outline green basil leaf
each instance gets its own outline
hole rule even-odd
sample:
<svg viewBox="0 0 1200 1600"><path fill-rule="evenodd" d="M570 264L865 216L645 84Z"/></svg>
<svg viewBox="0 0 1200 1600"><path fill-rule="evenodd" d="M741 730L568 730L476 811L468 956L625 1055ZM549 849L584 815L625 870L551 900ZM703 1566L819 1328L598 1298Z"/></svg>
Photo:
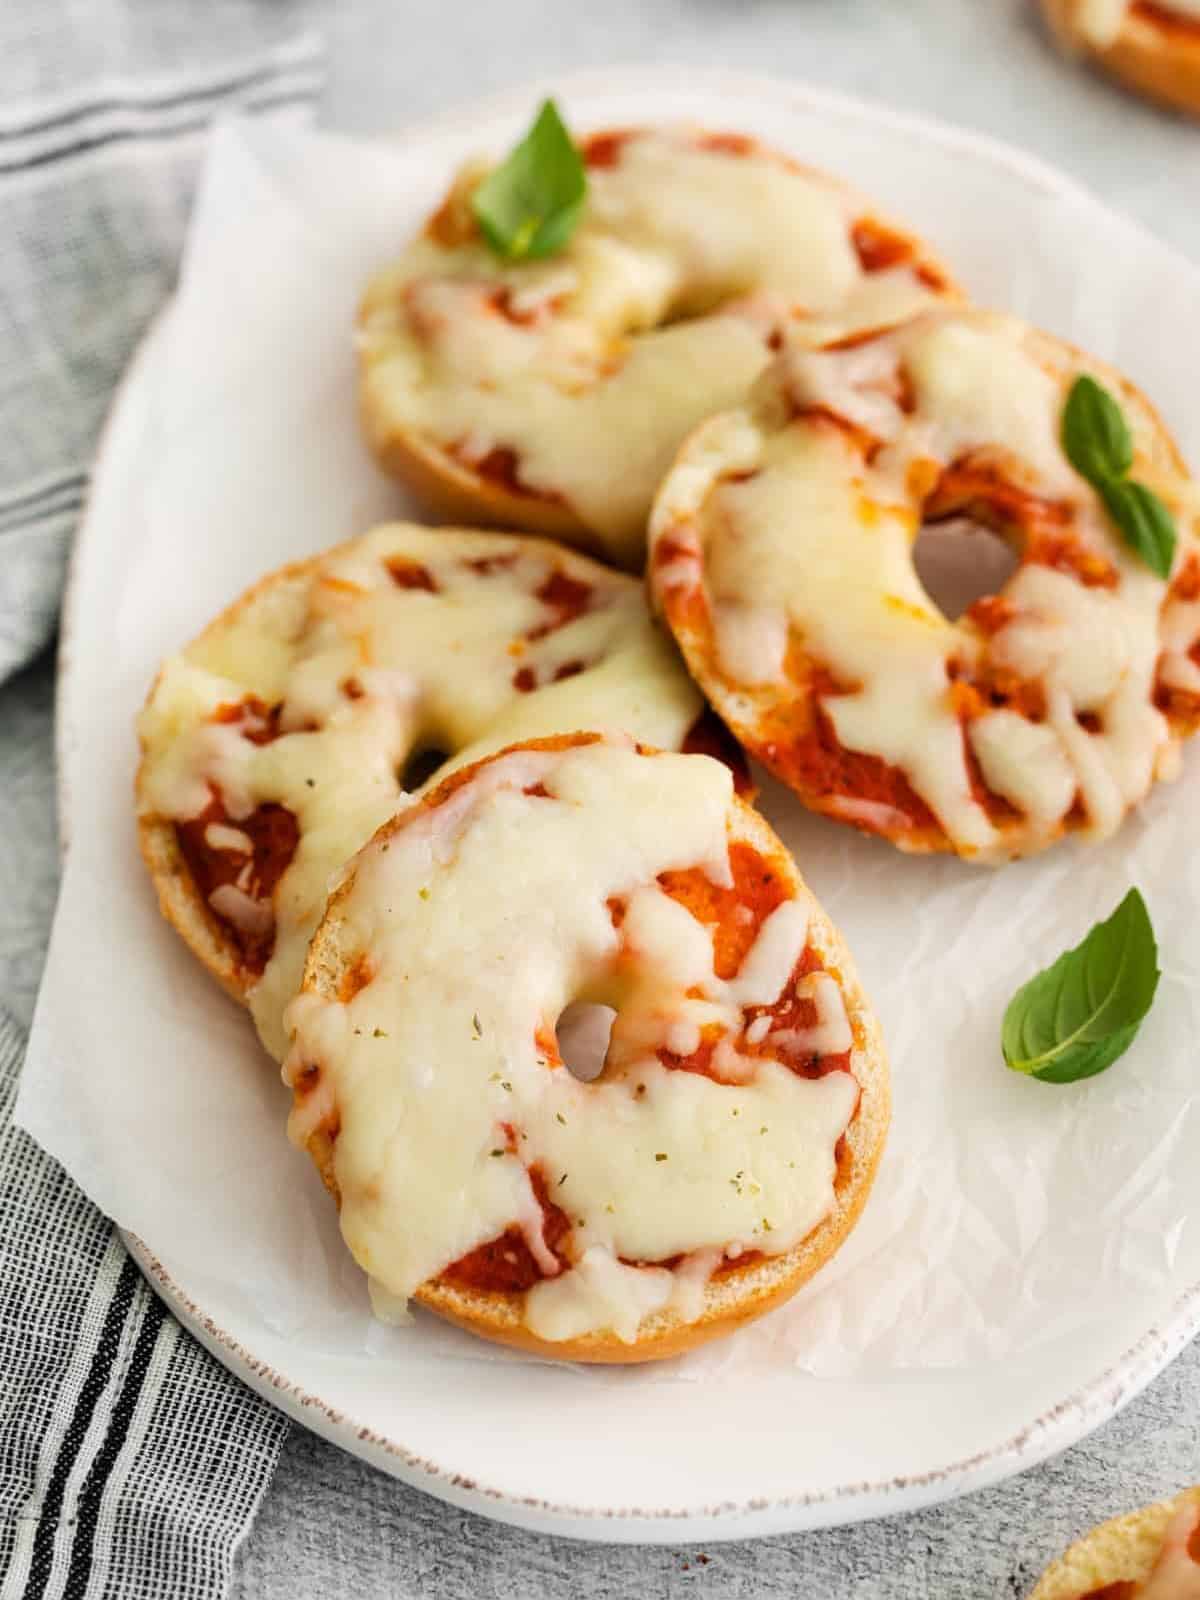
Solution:
<svg viewBox="0 0 1200 1600"><path fill-rule="evenodd" d="M506 260L541 259L564 249L582 214L587 188L585 165L552 100L545 101L528 134L501 165L492 171L475 189L471 198L472 210L491 249Z"/></svg>
<svg viewBox="0 0 1200 1600"><path fill-rule="evenodd" d="M1172 568L1177 536L1173 518L1167 507L1154 491L1134 480L1105 482L1097 487L1110 517L1117 526L1125 541L1160 578L1168 580Z"/></svg>
<svg viewBox="0 0 1200 1600"><path fill-rule="evenodd" d="M1007 1066L1047 1082L1064 1083L1092 1076L1108 1067L1129 1047L1152 1003L1159 978L1156 941L1143 898L1137 888L1131 889L1110 917L1096 925L1079 945L1069 950L1016 991L1006 1010L1002 1026L1002 1049Z"/></svg>
<svg viewBox="0 0 1200 1600"><path fill-rule="evenodd" d="M1069 461L1076 471L1095 487L1101 487L1107 480L1124 478L1132 465L1134 457L1133 438L1120 407L1111 394L1091 376L1081 374L1073 383L1064 408L1061 427L1062 444Z"/></svg>

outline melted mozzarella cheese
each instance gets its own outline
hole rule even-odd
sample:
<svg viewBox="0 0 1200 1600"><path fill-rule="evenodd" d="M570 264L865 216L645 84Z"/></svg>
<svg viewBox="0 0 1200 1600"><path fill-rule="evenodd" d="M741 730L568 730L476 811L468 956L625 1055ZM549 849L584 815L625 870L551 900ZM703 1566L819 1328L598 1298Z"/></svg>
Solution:
<svg viewBox="0 0 1200 1600"><path fill-rule="evenodd" d="M203 812L215 784L234 823L265 802L287 806L299 824L299 848L275 890L276 941L267 967L249 1000L264 1044L278 1058L286 1047L281 1013L298 986L309 939L324 907L331 878L365 840L405 802L401 781L410 754L429 747L453 752L459 766L518 740L584 729L631 733L647 743L676 749L704 704L630 580L577 560L568 570L595 586L595 608L534 641L527 637L550 619L535 591L550 571L544 551L505 536L453 535L408 525L377 529L322 560L315 574L247 606L165 666L139 725L146 754L141 799L144 813L181 821ZM210 720L219 706L240 704L249 694L281 707L282 737L258 746L243 736L238 724ZM432 573L440 592L396 586L387 562L414 562ZM511 561L499 576L469 567L471 556ZM540 687L522 693L512 680L518 668L529 667ZM564 667L574 675L553 681Z"/></svg>
<svg viewBox="0 0 1200 1600"><path fill-rule="evenodd" d="M478 242L445 250L424 237L369 289L359 338L369 410L479 461L495 446L515 450L523 484L564 498L622 562L633 564L641 552L647 509L681 439L706 416L737 403L769 358L766 336L781 314L800 311L811 319L811 335L819 339L900 319L936 297L908 265L866 274L853 247L850 228L864 207L843 189L764 154L731 155L704 149L686 134L644 133L626 141L614 166L590 171L586 216L559 258L525 267L504 266ZM510 311L522 317L542 305L547 315L515 322L495 308L495 290L506 292Z"/></svg>
<svg viewBox="0 0 1200 1600"><path fill-rule="evenodd" d="M211 823L206 827L204 836L206 845L212 850L249 855L253 854L253 841L244 831L217 823Z"/></svg>
<svg viewBox="0 0 1200 1600"><path fill-rule="evenodd" d="M632 1340L643 1317L671 1301L694 1318L704 1302L697 1287L730 1245L785 1252L807 1235L834 1203L835 1147L857 1105L858 1085L848 1072L808 1080L766 1057L736 1086L664 1066L659 1059L688 987L700 987L717 1015L732 1016L740 995L777 997L802 949L808 923L803 904L777 909L737 978L727 985L714 976L712 933L654 885L660 872L699 866L719 881L727 878L731 782L727 768L703 757L648 756L608 743L498 756L444 803L364 848L342 903L341 949L369 951L373 977L347 1002L302 992L288 1012L295 1042L284 1073L293 1080L311 1062L333 1086L340 1126L334 1156L344 1237L360 1264L394 1296L403 1297L521 1217L534 1165L571 1223L579 1258L529 1293L524 1316L538 1336L557 1341L602 1328ZM586 1083L543 1059L535 1036L581 995L618 1010L607 1069ZM625 1265L707 1252L677 1291L670 1272ZM850 1032L839 989L827 978L826 1025ZM320 1121L302 1098L289 1126L301 1145ZM628 902L620 935L607 909L614 896ZM615 960L620 940L635 959Z"/></svg>
<svg viewBox="0 0 1200 1600"><path fill-rule="evenodd" d="M672 1300L673 1278L668 1270L636 1268L622 1263L603 1245L590 1246L571 1270L557 1278L544 1280L528 1291L524 1321L535 1335L549 1342L562 1342L599 1329L610 1329L625 1343L634 1344L643 1318L662 1309Z"/></svg>
<svg viewBox="0 0 1200 1600"><path fill-rule="evenodd" d="M915 528L911 509L866 500L858 463L840 435L796 429L764 438L760 471L742 483L719 486L712 498L712 521L737 528L736 539L713 538L708 548L707 577L718 645L725 668L742 683L782 682L790 630L799 629L807 651L854 691L824 702L840 742L848 748L871 753L904 770L950 832L965 844L982 849L992 841L993 828L973 797L962 756L960 730L951 708L944 664L955 643L955 629L930 606L911 563L911 543Z"/></svg>
<svg viewBox="0 0 1200 1600"><path fill-rule="evenodd" d="M1200 603L1165 599L1165 584L1121 542L1093 491L1071 471L1059 445L1059 419L1070 373L1053 366L1054 348L1006 318L957 311L930 314L869 342L835 352L788 351L759 385L755 407L713 420L690 441L655 505L651 538L671 541L665 580L651 567L659 602L703 572L720 666L729 679L748 688L786 684L789 646L830 671L845 691L821 700L841 745L900 767L963 854L999 854L1001 837L973 792L959 716L947 670L951 662L1042 685L1048 717L1038 726L1010 710L983 713L969 723L968 738L989 787L1023 813L1031 841L1052 831L1080 794L1092 833L1104 837L1171 763L1172 732L1153 700L1160 651L1164 682L1186 690L1200 682L1191 651L1200 635ZM1116 573L1116 587L1088 587L1068 573L1028 561L1002 590L1013 615L990 639L941 615L920 584L912 559L924 485L973 452L981 452L1018 486L1069 508L1071 538ZM834 808L850 820L876 821L875 804L840 796ZM877 444L869 454L830 415L867 430ZM1180 558L1197 543L1192 523L1180 513ZM1154 444L1142 417L1130 416L1140 453ZM909 401L901 406L899 376L907 379Z"/></svg>
<svg viewBox="0 0 1200 1600"><path fill-rule="evenodd" d="M996 317L976 321L953 317L931 320L911 337L896 341L914 390L916 415L928 431L920 441L930 456L944 464L983 444L1006 451L1037 476L1041 494L1076 495L1081 487L1059 445L1063 392L1058 378L1039 364L1022 343L1020 324Z"/></svg>

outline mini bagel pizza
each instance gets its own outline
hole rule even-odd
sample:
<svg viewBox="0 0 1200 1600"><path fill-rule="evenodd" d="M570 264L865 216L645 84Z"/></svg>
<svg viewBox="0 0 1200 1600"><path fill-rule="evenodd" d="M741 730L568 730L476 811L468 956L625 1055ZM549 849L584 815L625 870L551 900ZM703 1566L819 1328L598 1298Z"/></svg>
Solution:
<svg viewBox="0 0 1200 1600"><path fill-rule="evenodd" d="M137 784L141 844L165 914L220 983L251 1007L266 1047L282 1054L282 1010L298 985L308 940L323 908L330 878L418 784L431 752L462 760L515 739L584 726L629 730L669 748L723 748L669 640L650 619L638 583L536 538L389 525L264 579L161 670L139 723L143 756Z"/></svg>
<svg viewBox="0 0 1200 1600"><path fill-rule="evenodd" d="M577 543L629 569L642 565L647 514L658 482L685 434L706 415L737 402L768 360L782 314L804 317L815 338L894 321L953 291L945 271L927 248L844 187L743 135L672 129L631 129L595 134L581 146L588 176L583 217L561 252L548 259L507 262L488 249L469 204L487 169L475 165L462 173L418 240L368 285L359 319L361 409L368 440L380 462L444 515L527 528Z"/></svg>
<svg viewBox="0 0 1200 1600"><path fill-rule="evenodd" d="M1080 371L1100 371L1072 349L1007 317L958 309L930 312L890 331L782 353L748 405L704 423L688 440L661 489L652 520L651 589L696 678L743 745L817 811L885 836L907 851L950 850L986 861L1037 851L1069 830L1107 837L1158 778L1174 775L1181 738L1200 725L1200 555L1193 490L1171 440L1142 396L1112 372L1102 375L1125 409L1135 478L1155 487L1176 515L1178 534L1169 582L1124 541L1097 492L1070 467L1061 440L1064 403ZM1009 581L953 621L940 613L917 576L912 549L922 524L965 515L1005 536L1020 562Z"/></svg>
<svg viewBox="0 0 1200 1600"><path fill-rule="evenodd" d="M1042 0L1043 8L1055 33L1068 49L1085 55L1128 87L1166 105L1200 116L1200 0Z"/></svg>
<svg viewBox="0 0 1200 1600"><path fill-rule="evenodd" d="M1097 1526L1068 1549L1043 1575L1029 1600L1200 1600L1200 1486L1186 1490L1173 1499L1155 1504Z"/></svg>
<svg viewBox="0 0 1200 1600"><path fill-rule="evenodd" d="M671 1355L749 1320L793 1293L836 1249L855 1222L872 1180L888 1125L888 1078L880 1035L841 941L765 821L734 794L729 768L703 755L662 754L623 740L580 734L519 744L455 773L383 827L349 866L312 941L301 992L287 1012L293 1040L283 1071L295 1094L289 1135L310 1152L339 1204L342 1236L371 1281L377 1311L399 1315L410 1298L487 1338L575 1361L642 1361ZM585 1083L563 1064L555 1028L566 1007L577 1001L611 1005L616 1014L600 1075Z"/></svg>

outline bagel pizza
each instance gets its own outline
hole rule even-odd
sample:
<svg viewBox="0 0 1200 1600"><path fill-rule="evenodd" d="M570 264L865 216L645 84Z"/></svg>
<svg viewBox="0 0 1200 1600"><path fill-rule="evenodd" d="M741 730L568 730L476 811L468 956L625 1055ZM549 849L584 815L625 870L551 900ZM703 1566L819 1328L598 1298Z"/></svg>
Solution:
<svg viewBox="0 0 1200 1600"><path fill-rule="evenodd" d="M1068 1549L1043 1575L1029 1600L1200 1600L1200 1486L1186 1490L1173 1499L1155 1504L1097 1526Z"/></svg>
<svg viewBox="0 0 1200 1600"><path fill-rule="evenodd" d="M301 991L287 1011L293 1041L283 1069L294 1095L289 1135L311 1154L340 1208L341 1233L370 1280L377 1312L400 1316L410 1298L489 1339L569 1360L631 1362L669 1356L747 1321L791 1295L838 1248L863 1206L885 1138L889 1103L884 1048L844 946L766 822L734 794L730 769L707 756L656 752L623 739L581 734L519 743L453 774L383 827L350 864L311 943ZM600 1074L584 1082L563 1063L557 1028L565 1009L578 1002L612 1006L615 1016Z"/></svg>
<svg viewBox="0 0 1200 1600"><path fill-rule="evenodd" d="M1195 494L1169 435L1136 389L1066 346L1007 317L957 308L932 311L891 330L782 352L745 406L706 421L687 441L659 493L651 525L650 588L695 677L741 743L817 811L884 836L908 851L949 851L988 861L1034 852L1070 831L1108 837L1157 779L1177 770L1180 740L1200 723L1200 561ZM1070 466L1062 439L1064 406L1082 371L1101 375L1123 410L1134 479L1156 489L1178 523L1168 576L1160 576L1111 521L1108 502ZM965 516L1005 537L1019 562L1009 581L952 621L931 601L914 568L913 545L923 524Z"/></svg>
<svg viewBox="0 0 1200 1600"><path fill-rule="evenodd" d="M267 1049L282 1053L282 1010L299 983L306 946L324 905L329 879L397 808L438 758L462 759L516 739L585 726L628 730L668 748L722 749L669 638L649 619L640 584L569 551L530 538L394 524L264 578L162 669L139 722L142 757L137 783L140 840L164 913L225 989L250 1006Z"/></svg>
<svg viewBox="0 0 1200 1600"><path fill-rule="evenodd" d="M1200 116L1200 0L1043 0L1043 8L1053 30L1068 50L1084 55L1130 88L1172 108Z"/></svg>
<svg viewBox="0 0 1200 1600"><path fill-rule="evenodd" d="M487 168L464 169L423 232L366 290L359 318L361 408L366 436L379 461L440 513L467 520L527 528L579 544L625 568L641 568L646 518L657 484L684 435L706 415L737 402L768 360L782 314L802 319L815 338L890 322L953 292L946 272L928 249L846 188L743 135L680 129L625 129L595 134L581 145L588 189L581 220L563 249L547 259L509 262L489 250L470 204Z"/></svg>

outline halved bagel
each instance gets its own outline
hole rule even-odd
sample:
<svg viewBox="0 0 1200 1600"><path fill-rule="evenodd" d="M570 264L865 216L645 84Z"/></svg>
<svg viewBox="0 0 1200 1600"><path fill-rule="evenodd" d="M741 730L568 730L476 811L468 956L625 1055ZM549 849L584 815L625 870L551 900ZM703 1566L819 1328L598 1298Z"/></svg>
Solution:
<svg viewBox="0 0 1200 1600"><path fill-rule="evenodd" d="M1106 1522L1088 1532L1046 1570L1029 1600L1193 1600L1200 1595L1200 1486L1194 1486L1176 1496Z"/></svg>
<svg viewBox="0 0 1200 1600"><path fill-rule="evenodd" d="M1056 35L1069 51L1081 54L1129 88L1171 108L1200 116L1200 4L1195 0L1042 0L1043 11Z"/></svg>
<svg viewBox="0 0 1200 1600"><path fill-rule="evenodd" d="M1175 775L1181 740L1200 726L1200 503L1169 433L1130 383L1056 339L994 313L956 308L925 313L892 330L781 354L745 406L704 423L686 443L660 490L651 524L650 586L694 676L740 741L814 810L888 838L900 848L998 860L1039 850L1070 831L1107 838L1159 778ZM1061 444L1062 412L1079 373L1095 374L1119 398L1134 438L1133 478L1155 488L1175 513L1178 539L1169 583L1125 542L1097 493L1072 469ZM942 614L918 577L912 550L924 524L965 517L1003 536L1018 559L1013 576L954 620Z"/></svg>
<svg viewBox="0 0 1200 1600"><path fill-rule="evenodd" d="M461 174L420 238L369 283L358 320L361 411L368 442L385 469L406 483L440 514L527 528L579 544L627 568L640 568L653 492L683 436L705 416L738 401L769 358L781 317L800 319L816 338L893 321L956 290L933 252L845 187L744 135L685 129L631 129L594 134L581 145L590 181L584 217L564 250L550 260L506 264L484 246L468 198L487 170L475 164Z"/></svg>
<svg viewBox="0 0 1200 1600"><path fill-rule="evenodd" d="M283 1071L295 1094L289 1136L309 1151L340 1207L342 1232L385 1311L411 1298L483 1337L555 1358L635 1363L673 1355L748 1321L794 1293L838 1248L861 1213L882 1150L889 1116L888 1072L881 1036L844 945L765 820L733 794L729 769L705 756L661 754L622 740L583 734L522 743L455 773L382 828L347 868L311 944L301 992L287 1014L293 1041ZM616 1015L600 1076L580 1082L562 1062L556 1029L565 1008L581 1000L613 1006Z"/></svg>
<svg viewBox="0 0 1200 1600"><path fill-rule="evenodd" d="M139 722L142 757L137 779L139 836L163 912L224 989L250 1006L268 1050L283 1053L282 1011L299 983L307 941L323 910L329 879L423 779L413 768L425 756L464 761L518 738L594 726L632 732L667 747L713 748L714 722L665 633L650 620L640 584L571 552L531 538L395 523L268 576L239 599L159 673Z"/></svg>

